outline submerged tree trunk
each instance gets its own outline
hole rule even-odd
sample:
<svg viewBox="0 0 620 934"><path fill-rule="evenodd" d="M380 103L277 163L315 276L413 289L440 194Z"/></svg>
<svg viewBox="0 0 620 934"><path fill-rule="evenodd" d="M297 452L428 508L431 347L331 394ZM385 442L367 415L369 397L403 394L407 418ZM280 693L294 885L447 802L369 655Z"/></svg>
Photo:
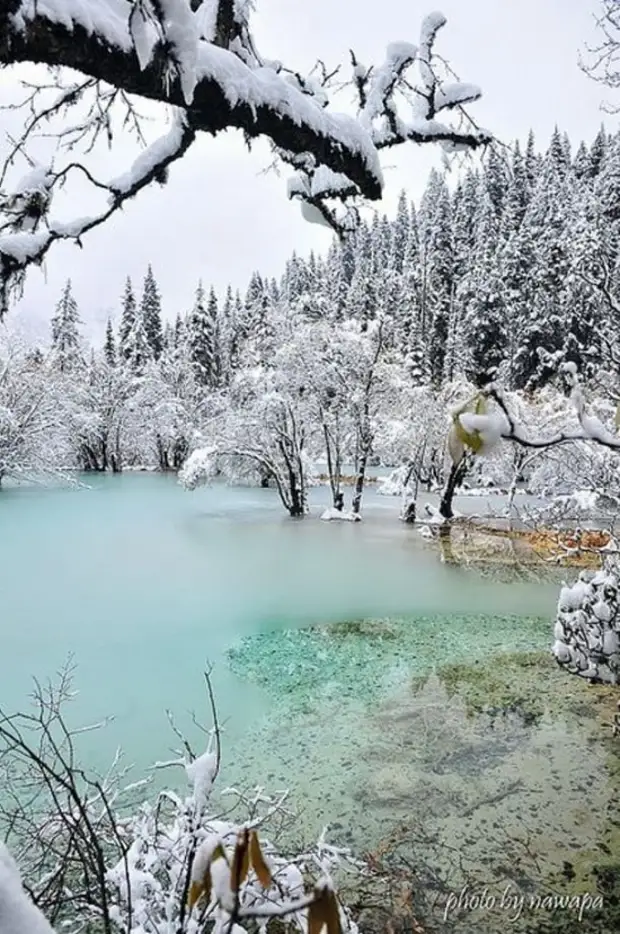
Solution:
<svg viewBox="0 0 620 934"><path fill-rule="evenodd" d="M439 507L439 512L442 517L447 520L451 520L454 516L452 504L456 489L460 486L464 478L468 468L468 461L465 454L457 463L452 465L448 479L443 491Z"/></svg>
<svg viewBox="0 0 620 934"><path fill-rule="evenodd" d="M404 483L403 506L400 519L408 524L414 524L416 520L416 505L424 456L426 449L427 439L425 437L419 449L409 463ZM412 486L412 479L416 480Z"/></svg>
<svg viewBox="0 0 620 934"><path fill-rule="evenodd" d="M364 403L363 413L359 429L357 444L357 460L356 479L352 504L352 511L355 516L359 516L361 508L361 504L368 463L372 447L372 436L370 424L370 420L369 387L367 387L366 397Z"/></svg>
<svg viewBox="0 0 620 934"><path fill-rule="evenodd" d="M325 442L326 450L328 473L332 497L332 505L338 511L342 511L344 507L344 496L341 489L342 475L341 470L342 466L341 461L341 455L339 439L338 424L337 427L338 437L334 440L328 425L323 418L322 425Z"/></svg>
<svg viewBox="0 0 620 934"><path fill-rule="evenodd" d="M361 505L370 450L370 440L367 438L362 441L358 462L358 465L352 505L352 511L354 515L359 516L361 509Z"/></svg>

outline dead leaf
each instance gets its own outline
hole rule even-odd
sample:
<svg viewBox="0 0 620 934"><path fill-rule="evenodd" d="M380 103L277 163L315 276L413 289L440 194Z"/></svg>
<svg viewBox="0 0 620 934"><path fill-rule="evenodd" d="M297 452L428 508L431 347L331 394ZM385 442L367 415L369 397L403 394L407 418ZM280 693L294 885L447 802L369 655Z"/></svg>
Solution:
<svg viewBox="0 0 620 934"><path fill-rule="evenodd" d="M262 853L256 831L252 830L250 834L250 844L249 848L251 864L263 888L269 888L272 882L271 873Z"/></svg>
<svg viewBox="0 0 620 934"><path fill-rule="evenodd" d="M249 834L246 828L238 837L234 853L231 869L231 891L236 892L247 877L249 869L250 858L249 843Z"/></svg>

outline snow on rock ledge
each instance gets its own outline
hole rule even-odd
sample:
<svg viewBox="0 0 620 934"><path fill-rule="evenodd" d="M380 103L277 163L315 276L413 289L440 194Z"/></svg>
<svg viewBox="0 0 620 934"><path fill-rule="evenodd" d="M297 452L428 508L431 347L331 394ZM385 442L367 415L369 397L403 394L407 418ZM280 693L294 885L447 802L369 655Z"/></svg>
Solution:
<svg viewBox="0 0 620 934"><path fill-rule="evenodd" d="M572 586L563 586L560 595L554 633L555 640L552 651L558 663L572 673L591 680L614 684L620 684L620 613L619 602L620 580L620 565L609 560L605 568L597 573L583 572Z"/></svg>
<svg viewBox="0 0 620 934"><path fill-rule="evenodd" d="M332 507L325 510L322 514L320 518L325 521L338 521L336 520L354 522L361 521L361 517L359 513L355 514L349 511L340 511Z"/></svg>

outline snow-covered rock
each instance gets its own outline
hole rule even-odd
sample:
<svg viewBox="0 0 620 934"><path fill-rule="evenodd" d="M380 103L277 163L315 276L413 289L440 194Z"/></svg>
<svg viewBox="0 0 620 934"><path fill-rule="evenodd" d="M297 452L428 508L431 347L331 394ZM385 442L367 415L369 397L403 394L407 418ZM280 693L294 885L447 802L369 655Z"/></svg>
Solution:
<svg viewBox="0 0 620 934"><path fill-rule="evenodd" d="M358 512L357 514L350 511L343 510L341 511L331 507L323 512L320 518L325 521L345 521L354 522L361 521L361 516Z"/></svg>
<svg viewBox="0 0 620 934"><path fill-rule="evenodd" d="M618 603L620 568L615 560L609 558L604 569L596 573L582 572L573 586L563 585L559 597L552 652L559 664L571 672L589 680L615 684L620 683L620 615Z"/></svg>

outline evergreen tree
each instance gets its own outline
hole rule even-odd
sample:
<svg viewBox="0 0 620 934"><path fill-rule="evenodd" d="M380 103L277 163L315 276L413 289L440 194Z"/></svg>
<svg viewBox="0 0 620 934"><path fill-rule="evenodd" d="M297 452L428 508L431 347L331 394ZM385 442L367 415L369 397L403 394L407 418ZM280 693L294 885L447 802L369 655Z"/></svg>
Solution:
<svg viewBox="0 0 620 934"><path fill-rule="evenodd" d="M220 375L223 385L229 385L234 373L239 367L240 340L239 325L235 315L235 305L232 287L228 285L221 311L218 317L219 323L219 341Z"/></svg>
<svg viewBox="0 0 620 934"><path fill-rule="evenodd" d="M527 179L524 160L522 156L518 141L514 145L511 157L511 167L501 224L501 231L502 239L506 240L514 231L519 229L523 221L529 200Z"/></svg>
<svg viewBox="0 0 620 934"><path fill-rule="evenodd" d="M346 307L347 317L354 319L359 322L362 331L366 331L369 323L376 315L376 281L373 275L371 259L364 253L360 253L356 258L356 268L347 294Z"/></svg>
<svg viewBox="0 0 620 934"><path fill-rule="evenodd" d="M197 382L203 386L214 387L217 381L216 344L216 333L217 299L212 288L210 292L208 304L202 282L199 282L197 289L193 308L188 321L187 338L189 356Z"/></svg>
<svg viewBox="0 0 620 934"><path fill-rule="evenodd" d="M564 355L565 360L575 363L581 376L587 378L592 376L601 358L601 344L600 333L605 330L609 338L613 335L601 308L600 287L606 285L606 270L613 265L614 250L610 228L602 214L598 203L593 193L589 192L577 207L577 215L571 223L571 234L569 242L570 264L566 280L566 309Z"/></svg>
<svg viewBox="0 0 620 934"><path fill-rule="evenodd" d="M142 372L152 358L152 353L148 335L146 330L144 318L144 307L142 303L135 310L132 326L126 338L123 348L123 355L130 367L138 373Z"/></svg>
<svg viewBox="0 0 620 934"><path fill-rule="evenodd" d="M556 124L553 132L545 158L546 161L552 164L555 170L560 177L564 177L570 169L570 149L567 153L563 139Z"/></svg>
<svg viewBox="0 0 620 934"><path fill-rule="evenodd" d="M483 176L490 199L497 218L501 218L508 182L508 173L505 161L498 151L497 146L490 147L488 158L485 164Z"/></svg>
<svg viewBox="0 0 620 934"><path fill-rule="evenodd" d="M151 266L149 265L145 276L141 306L141 313L151 355L157 361L161 355L163 348L162 319L161 312L161 301L158 289Z"/></svg>
<svg viewBox="0 0 620 934"><path fill-rule="evenodd" d="M231 326L230 365L230 369L232 374L238 371L241 367L243 363L243 343L245 331L244 328L244 307L239 290L236 290L234 298Z"/></svg>
<svg viewBox="0 0 620 934"><path fill-rule="evenodd" d="M454 283L454 260L451 231L451 199L445 182L438 174L432 172L422 201L420 223L421 263L422 271L420 331L421 341L426 347L431 380L435 386L440 386L444 375L450 319L452 310Z"/></svg>
<svg viewBox="0 0 620 934"><path fill-rule="evenodd" d="M401 190L399 197L396 217L392 226L392 241L390 250L393 269L398 273L402 273L405 256L409 239L411 219L405 190Z"/></svg>
<svg viewBox="0 0 620 934"><path fill-rule="evenodd" d="M524 162L525 174L527 182L528 192L530 198L537 184L539 172L539 158L536 152L534 132L530 130L527 141Z"/></svg>
<svg viewBox="0 0 620 934"><path fill-rule="evenodd" d="M580 179L588 177L590 170L590 156L584 141L581 141L575 154L573 162L573 172L576 178Z"/></svg>
<svg viewBox="0 0 620 934"><path fill-rule="evenodd" d="M52 358L56 367L63 373L68 372L77 367L82 361L79 330L80 322L78 307L72 292L71 280L68 278L51 322L52 342Z"/></svg>
<svg viewBox="0 0 620 934"><path fill-rule="evenodd" d="M518 388L536 389L549 381L562 358L564 337L563 320L566 314L566 293L565 289L568 261L567 213L570 209L571 193L568 179L563 179L553 161L549 160L546 164L527 212L523 227L528 238L532 259L531 271L532 281L531 297L520 332L514 363L515 382Z"/></svg>
<svg viewBox="0 0 620 934"><path fill-rule="evenodd" d="M111 319L108 318L105 335L104 350L104 356L109 366L115 366L116 362L116 344Z"/></svg>
<svg viewBox="0 0 620 934"><path fill-rule="evenodd" d="M587 174L590 179L595 179L599 174L603 167L607 153L609 144L607 134L602 124L592 144L589 154L589 161Z"/></svg>
<svg viewBox="0 0 620 934"><path fill-rule="evenodd" d="M410 208L410 218L409 233L404 256L401 280L401 293L397 304L398 312L396 319L396 338L397 346L403 355L409 375L414 385L422 385L428 383L429 377L427 356L425 350L422 328L421 299L421 268L417 218L413 203Z"/></svg>
<svg viewBox="0 0 620 934"><path fill-rule="evenodd" d="M177 313L174 326L174 345L176 349L182 348L185 338L185 324L180 313Z"/></svg>
<svg viewBox="0 0 620 934"><path fill-rule="evenodd" d="M328 251L324 275L321 282L328 317L335 321L340 321L344 318L349 283L346 276L343 260L344 254L344 247L334 240Z"/></svg>
<svg viewBox="0 0 620 934"><path fill-rule="evenodd" d="M125 360L129 360L129 351L128 346L129 336L134 329L137 309L131 278L128 276L126 280L124 293L122 301L122 311L118 341L120 354Z"/></svg>
<svg viewBox="0 0 620 934"><path fill-rule="evenodd" d="M601 167L595 179L594 190L598 199L604 217L615 225L620 218L620 137L616 137L610 144Z"/></svg>
<svg viewBox="0 0 620 934"><path fill-rule="evenodd" d="M474 224L479 194L479 177L469 169L463 181L456 188L452 204L453 249L454 261L454 274L457 279L461 279L468 271L472 261L472 251L474 243Z"/></svg>
<svg viewBox="0 0 620 934"><path fill-rule="evenodd" d="M465 320L463 335L466 351L465 373L471 381L480 386L497 377L507 352L507 336L505 324L505 312L497 250L499 224L490 195L481 185L480 196L475 221L474 259L468 275L462 285Z"/></svg>

